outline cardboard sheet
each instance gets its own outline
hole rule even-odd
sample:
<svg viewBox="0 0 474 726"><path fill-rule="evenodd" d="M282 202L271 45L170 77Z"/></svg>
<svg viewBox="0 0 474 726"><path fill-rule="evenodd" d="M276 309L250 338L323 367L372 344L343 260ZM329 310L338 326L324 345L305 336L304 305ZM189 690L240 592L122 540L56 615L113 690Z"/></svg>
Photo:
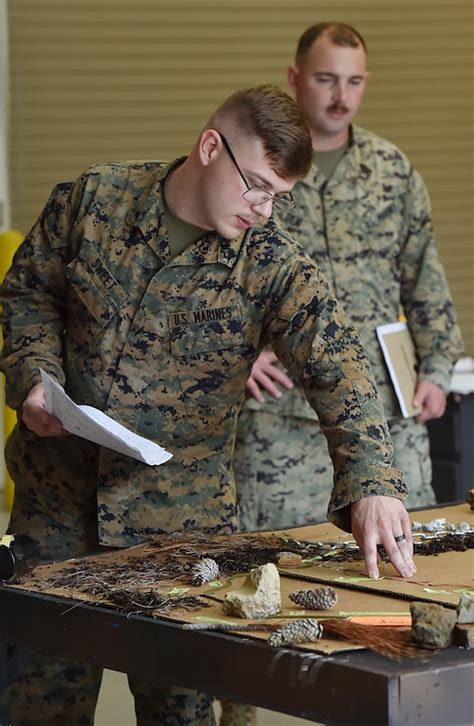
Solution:
<svg viewBox="0 0 474 726"><path fill-rule="evenodd" d="M380 567L382 579L374 582L366 577L363 561L357 562L323 563L306 567L281 570L282 610L278 618L270 618L269 622L284 622L291 618L306 617L328 618L369 616L376 625L385 618L409 615L409 600L433 601L451 607L457 607L460 591L474 591L474 550L462 552L450 552L434 555L416 557L417 574L409 580L400 579L391 565L382 563ZM209 606L190 611L177 607L167 615L151 611L150 616L191 623L222 622L244 623L248 621L223 615L221 603L228 591L238 589L243 583L246 575L238 575L194 588L183 581L161 579L156 584L156 591L173 596L179 590L181 594L202 596ZM118 608L85 592L70 589L45 587L44 579L54 573L67 573L78 561L69 561L39 566L25 579L24 584L11 586L32 591L65 597L65 612L78 601ZM291 591L315 587L319 583L331 584L339 596L335 607L326 611L305 611L290 601L288 596ZM351 537L329 523L285 530L291 537L306 541L328 542L349 541ZM466 503L458 506L434 509L413 513L410 517L423 523L442 516L452 523L467 522L474 527L474 514ZM150 556L154 546L145 544L123 550L110 552L86 558L89 563L125 563L132 558ZM357 648L355 644L340 640L324 638L314 644L302 644L301 648L327 654ZM252 632L235 634L244 637L269 638L269 633ZM168 552L180 550L178 544L166 548ZM314 578L314 583L303 578L308 577Z"/></svg>

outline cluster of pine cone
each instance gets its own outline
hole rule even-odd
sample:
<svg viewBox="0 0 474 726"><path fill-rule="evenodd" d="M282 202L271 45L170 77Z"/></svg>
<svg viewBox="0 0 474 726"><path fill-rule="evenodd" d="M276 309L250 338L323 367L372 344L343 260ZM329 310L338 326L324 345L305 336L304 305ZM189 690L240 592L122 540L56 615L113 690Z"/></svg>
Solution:
<svg viewBox="0 0 474 726"><path fill-rule="evenodd" d="M314 642L322 637L323 627L317 619L300 619L292 621L280 627L272 633L268 641L271 646L278 647L306 642Z"/></svg>
<svg viewBox="0 0 474 726"><path fill-rule="evenodd" d="M197 586L201 585L218 578L219 576L219 567L216 561L210 558L203 558L192 567L191 574L191 581L192 585Z"/></svg>
<svg viewBox="0 0 474 726"><path fill-rule="evenodd" d="M324 610L333 607L337 602L337 594L333 588L329 586L324 586L324 587L294 591L289 594L289 599L306 609L319 610Z"/></svg>

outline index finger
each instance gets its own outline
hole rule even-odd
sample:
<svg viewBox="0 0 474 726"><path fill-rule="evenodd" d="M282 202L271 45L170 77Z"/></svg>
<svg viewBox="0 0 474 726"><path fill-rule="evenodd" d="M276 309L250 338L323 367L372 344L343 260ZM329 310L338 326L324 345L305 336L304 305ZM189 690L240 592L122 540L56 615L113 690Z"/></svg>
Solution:
<svg viewBox="0 0 474 726"><path fill-rule="evenodd" d="M366 536L362 543L358 543L364 555L365 564L368 575L371 579L378 579L379 577L377 543L375 536Z"/></svg>

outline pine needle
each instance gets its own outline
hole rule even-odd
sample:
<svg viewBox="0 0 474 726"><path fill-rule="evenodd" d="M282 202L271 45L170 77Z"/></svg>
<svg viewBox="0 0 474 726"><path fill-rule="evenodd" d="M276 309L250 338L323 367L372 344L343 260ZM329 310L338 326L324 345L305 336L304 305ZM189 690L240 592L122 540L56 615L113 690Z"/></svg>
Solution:
<svg viewBox="0 0 474 726"><path fill-rule="evenodd" d="M423 648L412 640L411 630L405 628L356 624L346 620L326 619L323 624L325 636L341 638L374 651L389 658L399 660L406 657L413 658L425 658L432 655L435 651Z"/></svg>

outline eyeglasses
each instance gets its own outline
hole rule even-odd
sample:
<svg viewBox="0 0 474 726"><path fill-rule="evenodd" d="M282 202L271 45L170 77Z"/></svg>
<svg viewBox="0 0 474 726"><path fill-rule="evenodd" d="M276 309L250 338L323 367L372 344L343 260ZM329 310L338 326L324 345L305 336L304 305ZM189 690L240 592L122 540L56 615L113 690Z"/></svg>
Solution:
<svg viewBox="0 0 474 726"><path fill-rule="evenodd" d="M223 144L229 155L229 156L243 181L247 189L242 195L250 205L255 206L264 204L271 200L273 204L278 206L279 209L291 207L295 204L292 194L289 192L278 194L274 194L264 189L257 185L250 186L240 168L228 142L224 135L220 132L218 132Z"/></svg>

